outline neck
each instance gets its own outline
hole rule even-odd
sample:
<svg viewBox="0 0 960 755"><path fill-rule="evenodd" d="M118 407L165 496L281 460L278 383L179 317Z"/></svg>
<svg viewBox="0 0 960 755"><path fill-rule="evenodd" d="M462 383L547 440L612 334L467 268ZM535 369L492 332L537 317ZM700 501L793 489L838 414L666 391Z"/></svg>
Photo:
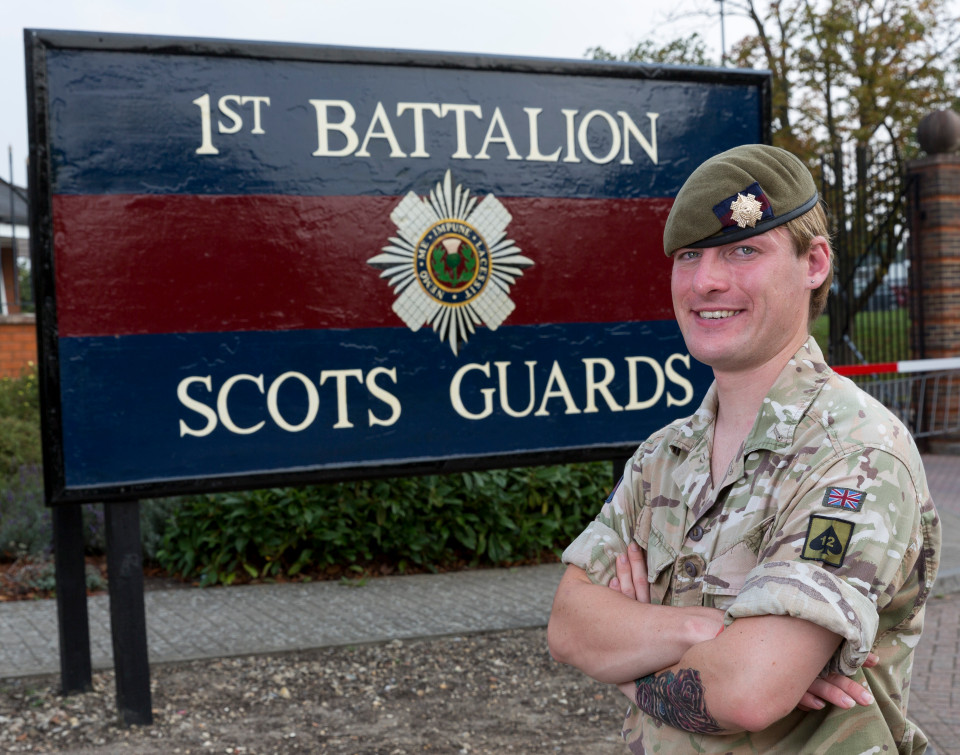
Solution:
<svg viewBox="0 0 960 755"><path fill-rule="evenodd" d="M746 437L753 425L765 398L788 362L802 345L801 343L794 348L782 352L778 357L752 369L734 372L723 372L714 370L718 393L718 406L717 425L727 434L732 434L741 440Z"/></svg>

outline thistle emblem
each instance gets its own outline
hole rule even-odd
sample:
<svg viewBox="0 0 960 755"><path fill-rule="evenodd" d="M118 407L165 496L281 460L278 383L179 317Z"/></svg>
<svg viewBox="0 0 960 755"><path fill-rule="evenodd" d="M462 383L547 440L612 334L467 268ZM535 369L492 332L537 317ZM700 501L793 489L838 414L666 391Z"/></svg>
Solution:
<svg viewBox="0 0 960 755"><path fill-rule="evenodd" d="M746 194L738 194L736 199L730 206L732 220L734 220L740 228L744 228L748 226L753 228L762 217L762 205L753 194L748 193Z"/></svg>
<svg viewBox="0 0 960 755"><path fill-rule="evenodd" d="M395 290L394 312L416 333L424 324L432 326L442 341L446 341L455 355L481 323L494 330L502 324L516 306L509 296L510 288L527 268L535 264L505 235L511 216L496 197L490 193L480 200L458 184L454 189L450 170L424 199L409 191L389 216L399 232L377 255L367 260Z"/></svg>

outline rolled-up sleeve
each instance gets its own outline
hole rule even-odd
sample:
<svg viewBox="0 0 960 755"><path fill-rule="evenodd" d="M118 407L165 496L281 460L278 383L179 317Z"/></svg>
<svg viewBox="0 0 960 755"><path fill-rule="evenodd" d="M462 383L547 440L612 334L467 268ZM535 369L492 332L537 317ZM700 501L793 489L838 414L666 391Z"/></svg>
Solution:
<svg viewBox="0 0 960 755"><path fill-rule="evenodd" d="M823 472L811 471L811 482L795 503L783 508L762 552L757 566L747 575L746 583L727 612L727 622L748 616L787 615L821 625L843 638L826 670L851 675L863 664L877 637L880 611L901 588L915 567L922 546L921 507L916 483L906 464L893 454L875 448L850 455ZM832 549L826 550L824 533L829 533Z"/></svg>
<svg viewBox="0 0 960 755"><path fill-rule="evenodd" d="M632 459L626 466L623 476L605 502L597 516L565 550L562 555L562 560L565 564L578 566L585 570L591 581L597 584L608 584L616 574L616 559L619 554L624 553L633 537L638 514L634 483L636 478Z"/></svg>

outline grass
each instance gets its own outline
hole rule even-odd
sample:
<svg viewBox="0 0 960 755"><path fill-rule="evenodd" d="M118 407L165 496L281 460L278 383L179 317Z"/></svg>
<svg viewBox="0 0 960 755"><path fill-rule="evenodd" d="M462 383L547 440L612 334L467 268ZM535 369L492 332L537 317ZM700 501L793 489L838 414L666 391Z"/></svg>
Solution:
<svg viewBox="0 0 960 755"><path fill-rule="evenodd" d="M854 331L850 338L867 363L899 361L911 358L909 339L910 317L906 307L887 311L861 312L856 315ZM829 355L829 315L822 315L813 325L812 334L825 355ZM847 363L852 360L837 363Z"/></svg>

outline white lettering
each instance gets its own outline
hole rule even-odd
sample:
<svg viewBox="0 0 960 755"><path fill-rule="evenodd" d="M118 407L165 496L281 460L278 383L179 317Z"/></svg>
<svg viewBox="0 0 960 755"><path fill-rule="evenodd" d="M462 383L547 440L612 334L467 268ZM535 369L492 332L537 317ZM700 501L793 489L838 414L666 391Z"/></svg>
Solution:
<svg viewBox="0 0 960 755"><path fill-rule="evenodd" d="M356 378L359 382L363 383L363 377L361 369L344 369L340 370L325 370L321 372L320 381L321 387L328 377L334 377L336 381L337 391L338 421L333 427L336 429L343 428L349 428L355 426L348 420L348 410L346 384L346 378L351 377Z"/></svg>
<svg viewBox="0 0 960 755"><path fill-rule="evenodd" d="M571 163L579 163L580 159L577 156L576 149L575 126L575 118L580 110L562 109L561 111L565 119L566 136L567 146L567 153L563 161Z"/></svg>
<svg viewBox="0 0 960 755"><path fill-rule="evenodd" d="M258 388L262 395L264 391L263 374L255 377L247 374L238 374L228 379L223 385L218 393L217 410L221 423L231 432L236 434L245 435L254 433L264 426L265 421L261 421L255 425L247 428L241 428L234 423L230 415L227 402L230 391L236 383L243 381L253 382Z"/></svg>
<svg viewBox="0 0 960 755"><path fill-rule="evenodd" d="M357 157L371 157L367 147L371 138L381 138L387 141L391 149L389 157L394 158L403 158L407 155L401 150L382 103L378 102L359 151L355 152ZM380 130L375 132L375 127L380 124Z"/></svg>
<svg viewBox="0 0 960 755"><path fill-rule="evenodd" d="M254 105L254 126L250 133L257 134L264 134L265 132L262 127L261 122L261 103L270 107L270 98L262 96L243 96L240 102L241 106L252 102Z"/></svg>
<svg viewBox="0 0 960 755"><path fill-rule="evenodd" d="M621 164L633 164L630 155L630 135L635 138L654 164L658 164L656 123L659 113L646 113L651 125L651 138L649 142L625 111L617 111L623 122L623 141L624 153Z"/></svg>
<svg viewBox="0 0 960 755"><path fill-rule="evenodd" d="M673 365L674 361L679 361L683 363L689 371L691 357L687 354L674 353L666 361L665 366L667 377L675 384L683 388L685 392L684 398L680 400L676 399L669 393L667 395L667 406L683 406L689 403L693 397L694 391L692 383L687 379L680 375L674 370Z"/></svg>
<svg viewBox="0 0 960 755"><path fill-rule="evenodd" d="M375 416L372 411L368 409L368 420L369 426L379 425L384 426L390 426L396 423L401 413L401 405L396 397L379 386L376 382L376 378L383 373L392 379L393 383L397 384L397 375L396 368L376 367L368 373L366 379L366 387L370 394L389 406L392 411L391 416L384 420Z"/></svg>
<svg viewBox="0 0 960 755"><path fill-rule="evenodd" d="M217 415L215 411L206 405L192 398L188 394L189 386L193 383L199 383L206 387L207 391L212 393L212 383L211 376L202 377L194 376L183 379L178 385L177 392L178 399L185 407L203 416L207 421L206 426L199 430L192 430L181 418L179 421L180 437L187 435L198 437L203 437L213 432L217 425Z"/></svg>
<svg viewBox="0 0 960 755"><path fill-rule="evenodd" d="M338 157L352 154L359 144L359 139L355 131L352 127L356 119L356 113L354 108L347 100L308 100L316 109L318 134L318 148L312 156ZM346 144L342 149L332 150L329 145L329 131L337 131L345 136ZM341 109L343 113L343 119L337 123L330 123L327 110L332 107Z"/></svg>
<svg viewBox="0 0 960 755"><path fill-rule="evenodd" d="M488 362L483 364L469 363L460 368L453 376L450 386L450 397L451 405L458 414L466 419L477 420L483 419L491 415L493 410L492 395L496 390L493 388L485 388L480 391L483 396L483 410L478 413L470 412L463 403L461 396L461 386L464 376L470 371L479 371L488 378L490 377L490 364Z"/></svg>
<svg viewBox="0 0 960 755"><path fill-rule="evenodd" d="M615 375L615 368L609 360L601 358L586 358L582 360L586 369L586 385L587 403L583 413L595 413L599 411L595 401L595 395L598 391L603 397L610 411L623 411L623 407L615 401L608 387ZM595 379L594 370L595 366L602 366L604 370L604 377L599 383Z"/></svg>
<svg viewBox="0 0 960 755"><path fill-rule="evenodd" d="M466 137L465 114L468 112L474 115L479 119L482 118L482 108L478 105L452 104L443 103L441 107L441 118L445 117L448 113L453 112L455 117L457 144L457 148L451 158L456 159L471 159L471 156L466 146Z"/></svg>
<svg viewBox="0 0 960 755"><path fill-rule="evenodd" d="M210 103L210 94L205 94L192 101L201 109L201 146L195 150L195 154L206 155L214 155L219 154L219 150L215 148L212 142L212 123Z"/></svg>
<svg viewBox="0 0 960 755"><path fill-rule="evenodd" d="M620 151L621 140L620 129L613 116L601 110L593 110L586 115L581 122L578 131L578 143L580 150L592 162L599 164L605 164L612 161ZM589 143L589 127L591 122L598 117L605 121L609 127L611 139L611 146L607 154L598 158L593 152Z"/></svg>
<svg viewBox="0 0 960 755"><path fill-rule="evenodd" d="M558 146L557 150L550 155L544 155L540 152L539 139L538 118L543 108L523 108L527 114L529 126L529 152L526 159L530 161L557 162L563 148Z"/></svg>
<svg viewBox="0 0 960 755"><path fill-rule="evenodd" d="M317 389L309 379L301 373L290 371L279 376L272 382L267 395L267 405L269 414L278 427L289 432L299 432L310 426L316 418L319 407L319 397ZM298 425L293 425L287 422L280 412L277 399L280 387L288 378L295 378L302 383L306 391L308 406L304 419Z"/></svg>
<svg viewBox="0 0 960 755"><path fill-rule="evenodd" d="M629 382L629 402L626 407L627 411L645 410L658 402L664 390L665 381L663 371L659 363L650 357L642 356L627 357ZM648 365L653 369L656 382L656 387L651 397L643 401L638 400L637 363L643 363Z"/></svg>
<svg viewBox="0 0 960 755"><path fill-rule="evenodd" d="M442 117L439 103L423 103L401 102L397 104L397 115L398 117L408 110L412 110L414 118L414 149L409 156L416 158L427 158L431 155L425 150L424 126L423 115L424 111L429 111L438 118Z"/></svg>
<svg viewBox="0 0 960 755"><path fill-rule="evenodd" d="M535 416L547 416L551 415L546 409L547 402L552 398L558 397L563 399L566 405L565 414L579 414L580 410L575 403L569 388L558 363L554 360L546 388L538 410L535 412Z"/></svg>
<svg viewBox="0 0 960 755"><path fill-rule="evenodd" d="M508 155L507 160L521 160L522 158L515 148L499 107L497 107L491 120L483 143L480 151L475 157L475 159L491 159L487 153L488 146L494 142L502 143L506 146ZM499 129L501 136L494 136L494 131L495 127Z"/></svg>
<svg viewBox="0 0 960 755"><path fill-rule="evenodd" d="M241 99L239 95L223 95L218 102L218 108L220 113L231 119L232 125L226 126L222 120L218 120L218 131L222 134L230 134L237 133L242 127L242 118L237 112L230 108L228 103L232 102L239 105Z"/></svg>
<svg viewBox="0 0 960 755"><path fill-rule="evenodd" d="M523 411L516 411L509 406L508 390L507 369L511 363L502 361L494 363L498 370L500 398L500 405L504 412L510 416L518 418L528 416L533 409L536 399L535 378L534 371L537 361L528 361L524 363L528 368L529 382L529 391L530 397L528 405Z"/></svg>

